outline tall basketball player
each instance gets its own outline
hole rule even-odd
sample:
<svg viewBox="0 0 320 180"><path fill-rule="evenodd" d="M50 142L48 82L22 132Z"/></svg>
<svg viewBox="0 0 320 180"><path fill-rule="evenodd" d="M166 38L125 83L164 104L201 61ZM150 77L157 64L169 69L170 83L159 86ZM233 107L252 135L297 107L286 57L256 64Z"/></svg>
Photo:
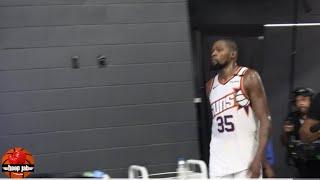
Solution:
<svg viewBox="0 0 320 180"><path fill-rule="evenodd" d="M264 159L264 153L268 138L268 134L271 121L267 104L264 88L258 73L251 69L237 65L238 50L236 42L226 39L216 41L213 45L211 51L212 63L219 69L217 75L207 82L207 94L209 98L213 117L212 122L212 134L210 146L210 161L209 165L210 173L210 178L243 178L252 177L254 178L261 177L261 165Z"/></svg>

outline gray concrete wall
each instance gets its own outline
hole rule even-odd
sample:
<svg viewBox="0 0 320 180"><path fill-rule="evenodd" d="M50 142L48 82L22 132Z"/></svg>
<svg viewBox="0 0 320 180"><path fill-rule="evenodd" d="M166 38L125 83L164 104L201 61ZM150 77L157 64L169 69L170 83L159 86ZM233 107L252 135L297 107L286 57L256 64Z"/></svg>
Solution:
<svg viewBox="0 0 320 180"><path fill-rule="evenodd" d="M295 64L295 77L294 86L304 86L312 88L318 93L320 90L320 85L318 82L318 78L320 75L320 63L318 59L318 55L320 43L320 26L307 26L303 27L297 27L297 54ZM320 23L320 2L316 0L307 0L307 5L300 2L299 6L298 19L299 23Z"/></svg>
<svg viewBox="0 0 320 180"><path fill-rule="evenodd" d="M127 177L127 167L132 164L146 165L152 172L176 170L176 157L199 158L197 127L193 98L193 86L187 4L185 0L44 0L0 0L0 122L0 152L4 153L8 149L16 146L25 148L34 154L36 162L36 173L79 173L84 171L97 169L104 170L113 177ZM99 67L96 58L100 55L106 56L107 67ZM79 69L72 69L71 56L79 56Z"/></svg>

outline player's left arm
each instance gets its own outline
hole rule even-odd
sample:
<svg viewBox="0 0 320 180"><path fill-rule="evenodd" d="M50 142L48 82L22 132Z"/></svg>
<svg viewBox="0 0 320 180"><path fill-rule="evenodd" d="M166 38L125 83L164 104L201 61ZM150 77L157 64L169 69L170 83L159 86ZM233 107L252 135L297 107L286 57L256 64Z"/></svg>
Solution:
<svg viewBox="0 0 320 180"><path fill-rule="evenodd" d="M263 84L259 75L256 71L250 69L245 73L244 78L244 88L250 100L252 108L256 117L260 122L259 132L258 136L259 144L256 154L252 163L250 167L248 168L254 168L252 169L251 169L252 177L259 177L260 172L256 172L260 170L260 164L263 160L265 155L265 148L267 144L269 133L269 132L271 125L271 119L264 89Z"/></svg>

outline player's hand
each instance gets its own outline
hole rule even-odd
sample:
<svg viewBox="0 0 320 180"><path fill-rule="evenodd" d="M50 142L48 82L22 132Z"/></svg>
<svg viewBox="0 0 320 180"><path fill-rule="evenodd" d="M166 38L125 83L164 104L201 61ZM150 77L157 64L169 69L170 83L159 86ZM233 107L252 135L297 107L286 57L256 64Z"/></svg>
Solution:
<svg viewBox="0 0 320 180"><path fill-rule="evenodd" d="M260 177L261 169L261 160L260 160L256 158L251 162L251 163L249 167L247 176L251 178L256 178Z"/></svg>
<svg viewBox="0 0 320 180"><path fill-rule="evenodd" d="M267 165L269 166L265 166L263 170L264 174L267 178L271 178L275 177L275 174L271 166Z"/></svg>

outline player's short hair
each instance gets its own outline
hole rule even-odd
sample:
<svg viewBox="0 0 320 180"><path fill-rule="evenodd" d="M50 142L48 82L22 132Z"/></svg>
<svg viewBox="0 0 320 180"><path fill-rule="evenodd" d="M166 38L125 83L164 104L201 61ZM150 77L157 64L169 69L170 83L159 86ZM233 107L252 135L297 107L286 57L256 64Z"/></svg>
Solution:
<svg viewBox="0 0 320 180"><path fill-rule="evenodd" d="M229 48L233 51L238 52L238 46L236 42L234 40L230 39L221 39L217 41L221 41L225 42L228 47Z"/></svg>

